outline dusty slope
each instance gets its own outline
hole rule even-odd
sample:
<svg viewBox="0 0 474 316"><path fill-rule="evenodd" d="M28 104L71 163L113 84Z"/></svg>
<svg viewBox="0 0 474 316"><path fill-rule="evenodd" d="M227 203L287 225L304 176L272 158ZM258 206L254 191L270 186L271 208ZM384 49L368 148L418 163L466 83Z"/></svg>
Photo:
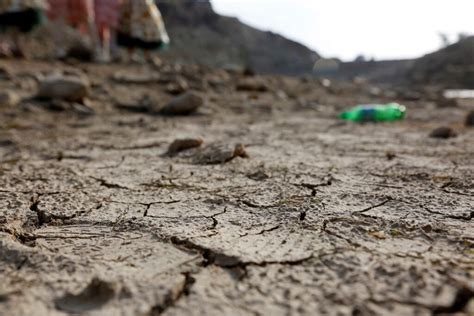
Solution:
<svg viewBox="0 0 474 316"><path fill-rule="evenodd" d="M474 89L474 36L471 36L436 52L427 55L417 60L409 74L413 82L421 84L436 84L451 88L457 88Z"/></svg>
<svg viewBox="0 0 474 316"><path fill-rule="evenodd" d="M222 67L238 66L243 67L249 67L260 73L301 74L308 74L312 72L313 66L319 55L305 46L273 33L259 30L249 26L234 18L222 16L214 12L209 1L184 0L157 1L162 12L169 32L172 39L172 43L169 50L165 52L165 56L170 56L175 60L179 59L183 62L190 63L195 62L206 65Z"/></svg>
<svg viewBox="0 0 474 316"><path fill-rule="evenodd" d="M425 102L409 103L409 119L400 123L358 125L342 123L333 117L341 108L359 101L376 101L363 89L350 86L323 88L317 81L272 77L262 79L270 89L266 92L235 91L241 75L193 67L174 67L167 65L158 70L135 66L107 66L1 62L11 68L12 80L0 79L0 87L28 95L35 90L34 77L41 72L64 69L86 71L95 83L90 103L97 115L47 111L49 103L23 102L18 108L1 108L0 187L0 315L62 315L66 312L81 311L89 315L408 315L450 314L467 315L473 311L474 238L473 215L473 131L461 127L465 108L442 108L435 112L432 104ZM114 109L116 101L133 104L144 95L161 105L171 98L164 90L178 76L209 99L199 115L177 118L132 114ZM246 144L249 157L217 165L200 165L196 159L200 152L192 150L172 158L161 156L176 137L201 136L206 143ZM429 130L441 123L455 126L461 134L453 140L428 139ZM127 76L141 74L129 80L142 83L118 83L110 78L119 70Z"/></svg>

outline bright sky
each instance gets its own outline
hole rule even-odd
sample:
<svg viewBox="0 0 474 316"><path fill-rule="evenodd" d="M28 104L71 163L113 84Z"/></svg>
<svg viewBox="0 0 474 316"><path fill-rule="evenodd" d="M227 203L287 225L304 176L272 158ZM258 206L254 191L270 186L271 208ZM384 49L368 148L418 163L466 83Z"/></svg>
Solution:
<svg viewBox="0 0 474 316"><path fill-rule="evenodd" d="M360 54L381 59L418 57L441 47L439 32L447 33L454 40L459 32L474 34L474 0L212 0L214 8L220 14L238 17L241 21L263 30L270 30L300 42L315 50L325 57L339 57L346 60L351 60Z"/></svg>

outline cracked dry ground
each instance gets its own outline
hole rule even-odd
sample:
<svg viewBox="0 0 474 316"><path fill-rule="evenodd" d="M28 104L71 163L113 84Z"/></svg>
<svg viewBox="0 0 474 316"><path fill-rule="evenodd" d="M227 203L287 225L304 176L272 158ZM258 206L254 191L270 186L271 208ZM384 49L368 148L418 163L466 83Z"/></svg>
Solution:
<svg viewBox="0 0 474 316"><path fill-rule="evenodd" d="M405 121L389 124L354 124L339 122L334 116L343 108L358 102L385 101L384 96L372 97L364 86L333 86L326 89L315 80L265 76L267 91L236 91L235 86L242 75L220 70L165 65L157 71L140 66L96 65L69 65L57 63L3 62L12 70L12 80L0 79L0 86L27 96L35 91L34 76L55 69L82 69L94 81L89 103L96 111L89 117L73 112L51 112L43 104L27 101L16 107L1 110L0 221L0 315L61 315L75 312L91 315L439 315L445 314L468 315L473 312L474 235L473 216L473 173L474 130L461 128L465 108L436 108L429 102L408 102L409 116ZM114 110L114 101L133 103L147 94L152 101L162 105L173 97L165 92L178 76L208 99L200 114L186 117L161 117ZM249 157L215 165L201 165L193 158L199 150L191 150L174 157L162 156L175 138L202 136L204 143L245 144ZM443 140L427 138L430 131L441 124L456 126L459 137ZM111 79L118 69L141 79L124 84Z"/></svg>

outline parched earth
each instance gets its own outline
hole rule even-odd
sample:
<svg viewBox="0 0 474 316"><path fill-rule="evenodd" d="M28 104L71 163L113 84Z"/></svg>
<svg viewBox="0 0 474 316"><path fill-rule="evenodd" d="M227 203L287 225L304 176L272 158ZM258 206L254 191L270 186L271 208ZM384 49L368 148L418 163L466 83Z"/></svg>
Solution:
<svg viewBox="0 0 474 316"><path fill-rule="evenodd" d="M365 85L323 84L312 78L255 77L229 71L167 64L158 67L42 62L3 61L0 88L18 93L24 99L18 106L0 108L0 315L62 315L70 313L96 315L474 315L474 157L474 130L462 125L470 103L443 108L430 101L405 101L409 113L405 121L388 124L355 124L338 121L337 112L359 102L390 101L397 97L392 91L378 91ZM92 80L92 91L85 104L32 100L40 75L54 71L83 72ZM163 116L145 111L165 105L178 92L192 88L207 99L197 114L179 117ZM200 137L203 146L167 156L168 147L175 139ZM453 126L459 136L441 140L428 137L432 129L441 125ZM230 160L236 144L243 144L247 155Z"/></svg>

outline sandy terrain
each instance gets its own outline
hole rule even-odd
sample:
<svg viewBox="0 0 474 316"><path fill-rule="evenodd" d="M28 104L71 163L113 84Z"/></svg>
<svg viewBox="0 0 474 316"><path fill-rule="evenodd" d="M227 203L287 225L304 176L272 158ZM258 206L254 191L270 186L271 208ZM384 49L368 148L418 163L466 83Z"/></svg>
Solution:
<svg viewBox="0 0 474 316"><path fill-rule="evenodd" d="M72 313L91 315L474 315L474 183L474 130L462 126L469 104L453 107L438 107L430 101L405 101L409 112L405 121L388 124L357 124L342 122L335 117L342 110L359 102L392 101L395 95L380 93L364 85L333 85L327 89L316 80L275 77L255 78L221 70L166 65L158 67L0 61L10 71L10 79L0 79L0 90L11 90L26 98L19 106L0 108L0 315L61 315ZM86 105L28 100L42 74L54 71L78 72L86 73L94 85ZM173 98L170 93L187 84L206 98L206 104L194 115L175 118L139 112L145 107L160 107ZM202 137L203 146L173 155L164 155L175 138ZM243 143L249 156L215 164L212 158ZM438 139L427 137L432 129L441 125L453 126L459 134L456 138Z"/></svg>

